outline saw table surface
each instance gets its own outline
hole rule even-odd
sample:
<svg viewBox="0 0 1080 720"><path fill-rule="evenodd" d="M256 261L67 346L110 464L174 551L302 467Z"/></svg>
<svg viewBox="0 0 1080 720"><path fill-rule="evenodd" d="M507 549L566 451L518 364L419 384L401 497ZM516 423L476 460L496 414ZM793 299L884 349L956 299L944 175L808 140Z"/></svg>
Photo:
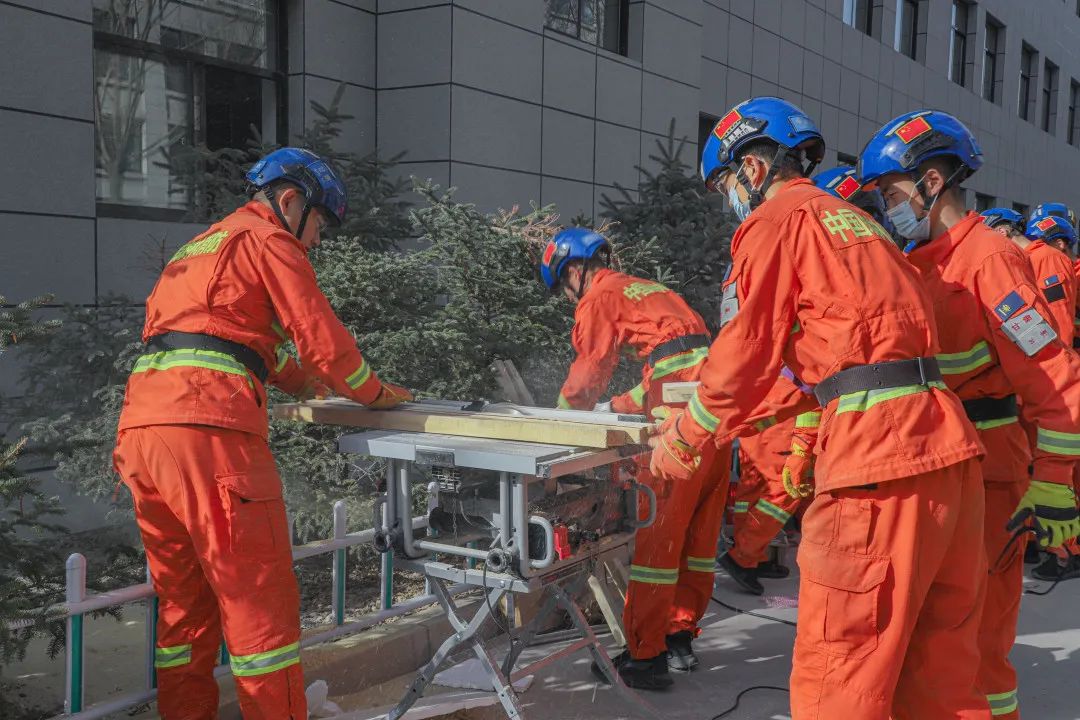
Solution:
<svg viewBox="0 0 1080 720"><path fill-rule="evenodd" d="M540 477L559 477L601 466L648 451L647 446L625 446L603 449L425 433L381 431L344 434L339 441L339 451L344 452L440 466L473 468Z"/></svg>

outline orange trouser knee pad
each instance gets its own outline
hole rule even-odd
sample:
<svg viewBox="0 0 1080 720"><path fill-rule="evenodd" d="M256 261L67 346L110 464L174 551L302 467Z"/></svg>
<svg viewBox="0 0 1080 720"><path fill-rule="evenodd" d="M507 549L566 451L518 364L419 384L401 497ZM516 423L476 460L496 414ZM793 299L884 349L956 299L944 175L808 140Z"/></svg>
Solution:
<svg viewBox="0 0 1080 720"><path fill-rule="evenodd" d="M697 623L706 611L713 587L716 551L726 496L730 465L730 449L717 450L710 448L704 452L700 469L685 483L660 487L653 478L639 475L639 482L647 482L657 493L659 505L656 520L652 525L637 532L623 619L630 656L640 659L651 658L666 652L665 636L685 629L697 634Z"/></svg>
<svg viewBox="0 0 1080 720"><path fill-rule="evenodd" d="M986 555L976 539L983 535L984 493L979 461L969 460L936 471L881 483L866 489L847 488L818 494L805 514L798 559L801 571L799 619L791 680L793 720L834 720L841 717L863 720L925 720L929 718L992 720L986 698L974 688L978 656L977 637L987 578Z"/></svg>
<svg viewBox="0 0 1080 720"><path fill-rule="evenodd" d="M153 583L160 600L155 660L157 670L159 712L164 720L203 720L217 716L218 688L212 674L223 632L244 718L306 720L307 714L299 652L299 595L291 557L291 542L277 470L265 439L248 433L209 426L159 425L121 431L114 456L117 470L130 489Z"/></svg>

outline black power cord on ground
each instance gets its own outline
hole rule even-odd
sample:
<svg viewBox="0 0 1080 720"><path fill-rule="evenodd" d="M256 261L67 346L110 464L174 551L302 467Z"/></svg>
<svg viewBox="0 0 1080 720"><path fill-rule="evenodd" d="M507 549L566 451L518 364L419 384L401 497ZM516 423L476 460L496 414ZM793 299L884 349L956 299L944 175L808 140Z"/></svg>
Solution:
<svg viewBox="0 0 1080 720"><path fill-rule="evenodd" d="M743 689L736 696L734 704L729 708L714 716L709 720L719 720L732 714L739 707L742 697L751 692L761 690L770 690L789 693L789 688L767 685L755 685ZM744 614L779 623L793 627L797 627L797 623L729 605L714 595L710 599L721 607L738 614Z"/></svg>

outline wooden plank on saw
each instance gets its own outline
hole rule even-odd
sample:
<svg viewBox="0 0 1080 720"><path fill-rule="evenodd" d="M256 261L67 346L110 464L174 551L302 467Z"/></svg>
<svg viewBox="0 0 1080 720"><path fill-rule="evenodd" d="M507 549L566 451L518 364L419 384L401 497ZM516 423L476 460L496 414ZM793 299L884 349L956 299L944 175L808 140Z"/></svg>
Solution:
<svg viewBox="0 0 1080 720"><path fill-rule="evenodd" d="M441 404L408 403L391 410L374 411L354 402L339 399L329 399L277 405L273 411L274 417L315 423L388 430L431 433L593 448L605 448L633 444L646 444L651 425L647 423L622 421L616 414L548 410L520 407L501 405L493 407L491 411L462 409ZM548 413L557 417L553 418L540 416Z"/></svg>

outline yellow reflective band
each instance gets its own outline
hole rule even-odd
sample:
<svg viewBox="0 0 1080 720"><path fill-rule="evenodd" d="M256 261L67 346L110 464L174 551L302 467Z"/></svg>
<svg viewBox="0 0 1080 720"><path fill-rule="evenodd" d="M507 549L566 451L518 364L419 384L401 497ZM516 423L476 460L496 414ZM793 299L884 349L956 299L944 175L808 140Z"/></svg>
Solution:
<svg viewBox="0 0 1080 720"><path fill-rule="evenodd" d="M345 381L348 386L352 389L356 389L362 386L371 376L371 370L365 359L358 369L347 377Z"/></svg>
<svg viewBox="0 0 1080 720"><path fill-rule="evenodd" d="M276 364L274 368L274 372L277 373L281 372L284 368L288 361L289 356L283 345L280 344L275 347L276 359Z"/></svg>
<svg viewBox="0 0 1080 720"><path fill-rule="evenodd" d="M643 384L639 384L629 391L629 395L632 401L639 407L643 406L645 391Z"/></svg>
<svg viewBox="0 0 1080 720"><path fill-rule="evenodd" d="M734 513L744 513L749 511L749 501L736 501L734 504Z"/></svg>
<svg viewBox="0 0 1080 720"><path fill-rule="evenodd" d="M1052 453L1061 455L1080 456L1080 434L1068 433L1038 428L1037 433L1037 448Z"/></svg>
<svg viewBox="0 0 1080 720"><path fill-rule="evenodd" d="M178 349L143 355L138 358L132 371L133 374L151 371L164 371L180 367L194 367L218 371L243 376L247 381L249 386L255 387L246 367L230 355L210 350L198 350Z"/></svg>
<svg viewBox="0 0 1080 720"><path fill-rule="evenodd" d="M701 427L711 433L715 433L719 423L719 419L706 410L701 402L697 391L696 390L688 405L689 414Z"/></svg>
<svg viewBox="0 0 1080 720"><path fill-rule="evenodd" d="M243 656L230 656L230 663L234 676L248 677L266 674L300 663L300 657L299 642L269 651Z"/></svg>
<svg viewBox="0 0 1080 720"><path fill-rule="evenodd" d="M770 417L762 420L757 421L753 423L753 427L760 432L761 432L777 424L778 420L774 417Z"/></svg>
<svg viewBox="0 0 1080 720"><path fill-rule="evenodd" d="M986 697L991 710L992 716L996 716L1005 715L1013 712L1018 709L1018 704L1017 691L1013 690L1005 693L995 694L987 694Z"/></svg>
<svg viewBox="0 0 1080 720"><path fill-rule="evenodd" d="M992 358L988 344L984 341L981 341L968 351L956 353L943 353L936 356L942 375L955 375L967 373L992 362Z"/></svg>
<svg viewBox="0 0 1080 720"><path fill-rule="evenodd" d="M773 518L782 524L786 524L792 515L779 507L764 499L759 499L755 505L755 509Z"/></svg>
<svg viewBox="0 0 1080 720"><path fill-rule="evenodd" d="M687 556L687 569L694 572L707 573L714 573L716 566L716 561L714 557L691 557Z"/></svg>
<svg viewBox="0 0 1080 720"><path fill-rule="evenodd" d="M192 240L179 248L169 261L170 264L192 257L216 253L219 249L222 242L229 236L229 230L221 230L205 237L201 239Z"/></svg>
<svg viewBox="0 0 1080 720"><path fill-rule="evenodd" d="M192 648L191 644L168 647L156 647L155 651L154 668L161 669L182 666L190 663L192 658L191 654Z"/></svg>
<svg viewBox="0 0 1080 720"><path fill-rule="evenodd" d="M817 428L820 426L821 416L821 411L812 411L801 414L796 417L795 428Z"/></svg>
<svg viewBox="0 0 1080 720"><path fill-rule="evenodd" d="M685 368L692 367L704 362L707 358L709 353L709 347L701 347L680 354L667 357L657 362L653 367L652 380L656 380L665 377Z"/></svg>
<svg viewBox="0 0 1080 720"><path fill-rule="evenodd" d="M631 565L629 577L630 580L647 584L664 585L672 585L677 583L679 572L678 568L653 568L645 566Z"/></svg>
<svg viewBox="0 0 1080 720"><path fill-rule="evenodd" d="M1011 417L975 422L974 425L978 430L988 430L1016 423L1018 422L1018 417L1015 416Z"/></svg>
<svg viewBox="0 0 1080 720"><path fill-rule="evenodd" d="M556 407L559 409L571 409L571 405L561 393L560 394L557 400Z"/></svg>
<svg viewBox="0 0 1080 720"><path fill-rule="evenodd" d="M938 381L932 381L925 385L920 384L884 389L878 389L855 392L840 396L836 414L865 411L879 403L915 394L926 392L930 389L946 390L945 383Z"/></svg>

